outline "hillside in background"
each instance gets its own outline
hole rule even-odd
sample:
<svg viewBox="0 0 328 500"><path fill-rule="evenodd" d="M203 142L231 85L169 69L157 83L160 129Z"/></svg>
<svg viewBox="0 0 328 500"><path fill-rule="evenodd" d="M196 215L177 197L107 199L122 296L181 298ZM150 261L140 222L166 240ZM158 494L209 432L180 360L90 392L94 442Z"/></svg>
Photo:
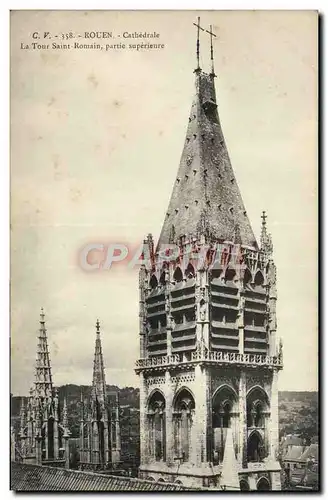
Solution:
<svg viewBox="0 0 328 500"><path fill-rule="evenodd" d="M301 392L283 391L279 393L279 429L280 437L286 434L299 434L302 438L306 440L306 444L310 444L311 440L317 436L319 432L319 417L318 392Z"/></svg>
<svg viewBox="0 0 328 500"><path fill-rule="evenodd" d="M298 434L307 441L307 445L318 433L318 421L319 417L318 400L318 392L297 392L283 391L279 393L279 429L280 437L286 434ZM84 399L90 395L91 387L70 384L58 388L59 392L59 397L61 401L66 397L68 406L69 421L72 437L78 437L79 431L79 405L82 391ZM131 387L126 387L122 389L113 385L108 385L107 387L109 398L118 391L119 395L120 405L123 409L127 407L134 409L139 409L139 389ZM17 431L19 428L19 415L21 398L12 396L11 405L12 424ZM122 418L124 418L124 412L122 412Z"/></svg>

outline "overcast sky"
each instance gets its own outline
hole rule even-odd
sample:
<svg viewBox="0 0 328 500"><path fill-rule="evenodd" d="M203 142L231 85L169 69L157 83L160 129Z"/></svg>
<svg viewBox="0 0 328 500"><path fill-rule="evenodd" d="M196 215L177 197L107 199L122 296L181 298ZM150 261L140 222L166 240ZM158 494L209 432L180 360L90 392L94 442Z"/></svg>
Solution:
<svg viewBox="0 0 328 500"><path fill-rule="evenodd" d="M149 232L158 237L167 207L180 159L194 89L195 45L195 12L13 12L11 34L11 152L12 231L11 236L12 334L12 393L25 395L33 381L40 306L45 307L54 381L56 385L70 383L91 384L96 318L100 319L107 383L121 386L138 384L133 365L139 355L138 322L138 274L124 265L108 271L88 273L79 266L80 251L88 243L125 243L136 247ZM259 237L262 209L268 212L268 227L272 234L278 275L278 334L284 341L284 369L279 378L280 390L317 390L317 14L309 12L237 12L201 12L201 24L213 24L218 37L215 42L216 85L219 113L231 160L254 232ZM93 31L157 31L166 48L150 52L63 50L34 51L20 49L21 42L28 43L32 32ZM209 42L203 37L201 44L201 67L209 69Z"/></svg>

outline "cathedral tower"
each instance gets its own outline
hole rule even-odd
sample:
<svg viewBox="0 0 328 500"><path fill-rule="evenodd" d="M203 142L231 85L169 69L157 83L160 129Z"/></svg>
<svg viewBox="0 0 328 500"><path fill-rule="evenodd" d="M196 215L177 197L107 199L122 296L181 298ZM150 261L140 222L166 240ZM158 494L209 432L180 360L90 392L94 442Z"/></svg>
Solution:
<svg viewBox="0 0 328 500"><path fill-rule="evenodd" d="M70 432L68 428L67 411L66 399L64 402L63 415L61 416L60 404L57 389L54 389L52 375L44 313L42 308L41 310L36 361L34 387L31 388L30 393L26 407L23 398L21 403L19 440L20 446L20 456L23 462L58 466L69 467L69 440Z"/></svg>
<svg viewBox="0 0 328 500"><path fill-rule="evenodd" d="M212 69L208 75L199 68L199 35L197 41L197 67L195 71L195 95L192 103L184 146L169 205L156 250L150 234L144 244L144 259L139 278L140 302L140 357L135 366L140 378L140 431L141 453L140 477L149 479L181 482L187 486L207 486L224 489L280 489L280 467L277 460L278 442L278 400L277 377L282 365L282 348L276 344L276 270L272 255L272 243L266 227L266 214L262 214L262 227L260 245L256 241L230 161L220 122L216 97L212 39L214 35L210 28ZM205 31L197 22L197 31Z"/></svg>
<svg viewBox="0 0 328 500"><path fill-rule="evenodd" d="M120 462L120 430L118 414L118 408L114 418L111 416L106 386L105 373L100 333L100 325L97 319L96 328L96 335L91 396L89 400L84 401L82 393L81 395L80 414L80 469L104 470L116 465Z"/></svg>

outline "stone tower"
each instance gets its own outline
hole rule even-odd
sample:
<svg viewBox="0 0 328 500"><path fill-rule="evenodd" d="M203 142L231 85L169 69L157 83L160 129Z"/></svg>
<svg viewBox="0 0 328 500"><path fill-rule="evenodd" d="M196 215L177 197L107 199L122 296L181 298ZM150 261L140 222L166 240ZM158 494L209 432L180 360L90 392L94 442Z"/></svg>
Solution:
<svg viewBox="0 0 328 500"><path fill-rule="evenodd" d="M120 462L120 429L117 408L117 418L113 421L109 404L106 386L105 373L100 333L100 325L97 319L96 328L96 335L91 396L88 400L84 401L81 393L80 416L80 469L103 470L108 469L116 465Z"/></svg>
<svg viewBox="0 0 328 500"><path fill-rule="evenodd" d="M280 490L280 467L277 460L278 442L278 400L277 377L282 365L282 347L276 345L276 270L272 255L272 242L266 228L266 217L263 212L260 245L256 241L230 161L220 122L216 97L213 59L212 34L210 29L212 69L208 75L198 65L195 71L195 95L192 103L184 146L169 205L156 250L150 234L144 244L143 262L139 278L140 302L140 357L135 366L140 378L140 431L141 453L140 477L149 479L180 482L187 486L208 486L221 489ZM199 37L197 43L197 58L199 62Z"/></svg>
<svg viewBox="0 0 328 500"><path fill-rule="evenodd" d="M63 411L62 416L57 389L54 389L50 361L47 337L47 331L45 327L45 316L42 308L41 310L39 335L38 339L34 387L31 388L26 407L22 397L20 416L20 430L19 435L20 451L19 455L23 462L30 463L69 467L69 440L70 432L68 428L67 409L66 400L64 400Z"/></svg>

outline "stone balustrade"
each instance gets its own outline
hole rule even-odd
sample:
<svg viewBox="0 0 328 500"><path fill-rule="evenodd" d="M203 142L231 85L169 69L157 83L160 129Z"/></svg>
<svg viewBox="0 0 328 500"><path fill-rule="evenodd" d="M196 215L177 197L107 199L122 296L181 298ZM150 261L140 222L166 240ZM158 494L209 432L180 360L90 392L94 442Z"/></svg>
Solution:
<svg viewBox="0 0 328 500"><path fill-rule="evenodd" d="M205 349L201 351L197 350L189 354L188 357L178 354L167 356L156 356L146 359L140 359L136 361L136 371L139 371L143 369L159 367L168 367L178 365L183 365L198 362L213 364L252 366L259 366L282 369L282 356L272 356L260 354L244 354L231 352L229 353L218 351L211 351Z"/></svg>

